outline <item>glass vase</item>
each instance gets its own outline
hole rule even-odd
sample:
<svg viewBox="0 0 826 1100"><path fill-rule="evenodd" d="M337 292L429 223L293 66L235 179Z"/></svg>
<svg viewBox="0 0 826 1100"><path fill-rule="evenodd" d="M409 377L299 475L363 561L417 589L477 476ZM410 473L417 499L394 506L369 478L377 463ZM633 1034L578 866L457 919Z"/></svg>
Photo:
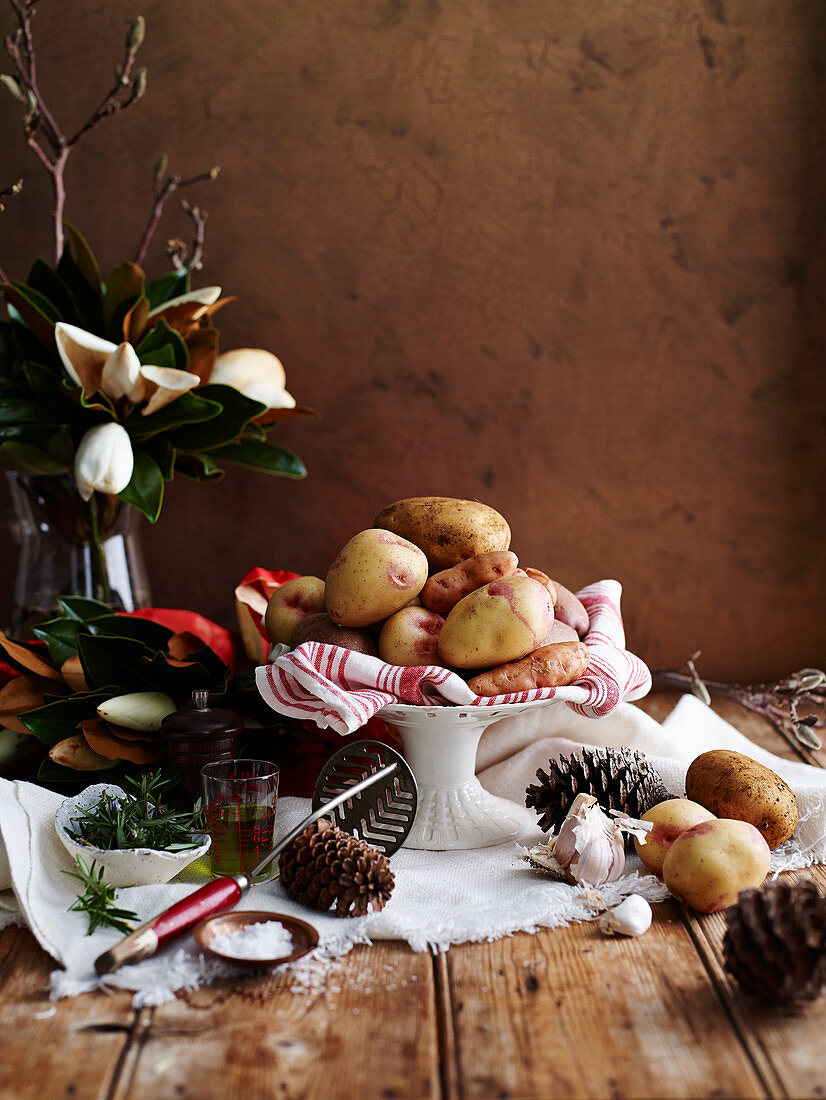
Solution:
<svg viewBox="0 0 826 1100"><path fill-rule="evenodd" d="M117 610L131 610L150 605L151 599L140 538L140 513L116 497L95 493L89 502L83 502L70 476L27 476L9 471L8 475L13 509L13 533L19 547L11 630L15 636L22 636L29 627L57 613L57 597L65 595L83 596L103 601Z"/></svg>

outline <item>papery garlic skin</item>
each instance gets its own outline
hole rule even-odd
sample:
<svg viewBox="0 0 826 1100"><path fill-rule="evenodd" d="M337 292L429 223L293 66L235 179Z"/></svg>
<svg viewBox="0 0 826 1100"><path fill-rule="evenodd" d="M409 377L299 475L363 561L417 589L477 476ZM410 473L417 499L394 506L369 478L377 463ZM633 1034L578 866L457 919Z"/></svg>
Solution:
<svg viewBox="0 0 826 1100"><path fill-rule="evenodd" d="M622 875L625 865L624 844L620 827L607 816L597 804L595 797L581 793L574 801L553 843L551 855L565 869L572 880L578 883L597 886L614 881Z"/></svg>
<svg viewBox="0 0 826 1100"><path fill-rule="evenodd" d="M82 499L88 501L95 491L116 495L124 490L131 480L134 467L134 457L129 435L123 426L113 421L97 425L86 432L79 445L75 457L74 468L75 480Z"/></svg>
<svg viewBox="0 0 826 1100"><path fill-rule="evenodd" d="M652 920L652 910L648 901L640 895L631 894L619 904L603 913L600 917L598 923L600 930L607 935L617 934L632 937L637 937L644 934L650 927Z"/></svg>
<svg viewBox="0 0 826 1100"><path fill-rule="evenodd" d="M277 357L265 349L240 348L218 355L209 380L210 384L221 384L231 386L251 399L264 404L269 408L293 408L296 400L285 390L286 374L283 366Z"/></svg>

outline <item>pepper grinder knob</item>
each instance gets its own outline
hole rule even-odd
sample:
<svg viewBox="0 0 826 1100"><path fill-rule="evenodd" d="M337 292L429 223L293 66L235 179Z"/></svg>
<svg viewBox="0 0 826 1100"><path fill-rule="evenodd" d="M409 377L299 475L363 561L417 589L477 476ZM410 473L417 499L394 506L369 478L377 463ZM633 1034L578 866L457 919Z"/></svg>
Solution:
<svg viewBox="0 0 826 1100"><path fill-rule="evenodd" d="M237 712L227 709L209 707L209 692L204 689L195 689L188 705L163 719L159 729L167 741L170 762L179 766L181 773L181 781L174 803L179 807L191 807L201 795L201 769L205 764L234 759L237 754L237 738L243 728L243 718Z"/></svg>

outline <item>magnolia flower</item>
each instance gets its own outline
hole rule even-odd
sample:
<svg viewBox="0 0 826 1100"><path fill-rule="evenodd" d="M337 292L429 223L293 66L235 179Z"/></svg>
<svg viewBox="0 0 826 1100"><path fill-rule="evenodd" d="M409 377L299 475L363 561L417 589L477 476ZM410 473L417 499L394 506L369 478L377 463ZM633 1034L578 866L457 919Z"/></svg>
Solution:
<svg viewBox="0 0 826 1100"><path fill-rule="evenodd" d="M202 379L196 374L174 368L141 364L134 348L127 342L117 345L70 324L59 322L55 326L55 339L58 353L70 378L88 394L100 392L114 400L125 397L136 405L146 401L143 414L148 415L167 405L182 393L198 385Z"/></svg>
<svg viewBox="0 0 826 1100"><path fill-rule="evenodd" d="M297 402L285 388L286 376L283 365L275 355L263 349L240 348L218 355L209 382L215 384L221 384L233 387L251 399L259 402L270 408L293 408Z"/></svg>
<svg viewBox="0 0 826 1100"><path fill-rule="evenodd" d="M124 490L131 480L134 466L134 457L129 436L123 425L110 421L95 426L86 432L77 449L74 466L75 480L82 499L88 502L95 490L115 495Z"/></svg>

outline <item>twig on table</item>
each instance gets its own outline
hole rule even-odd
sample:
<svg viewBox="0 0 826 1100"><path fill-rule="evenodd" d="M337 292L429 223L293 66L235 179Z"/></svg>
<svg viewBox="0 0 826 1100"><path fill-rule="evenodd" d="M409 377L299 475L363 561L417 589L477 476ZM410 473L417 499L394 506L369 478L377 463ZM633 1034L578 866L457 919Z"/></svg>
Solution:
<svg viewBox="0 0 826 1100"><path fill-rule="evenodd" d="M826 727L826 672L820 669L804 668L780 680L762 684L746 685L713 681L700 677L695 663L702 653L697 650L680 669L657 669L651 674L655 683L687 689L709 705L712 695L733 699L746 709L767 719L788 741L816 751L822 747L822 740L816 731Z"/></svg>

